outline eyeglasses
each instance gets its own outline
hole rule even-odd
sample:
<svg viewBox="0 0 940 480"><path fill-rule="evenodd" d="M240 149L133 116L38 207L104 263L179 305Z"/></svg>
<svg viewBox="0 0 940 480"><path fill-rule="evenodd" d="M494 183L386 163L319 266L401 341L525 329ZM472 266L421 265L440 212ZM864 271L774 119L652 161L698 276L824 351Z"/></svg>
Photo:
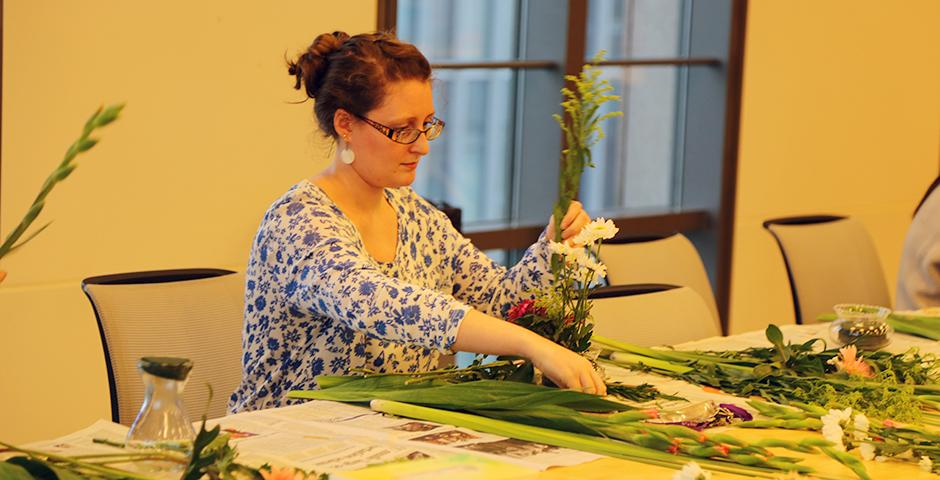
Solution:
<svg viewBox="0 0 940 480"><path fill-rule="evenodd" d="M384 125L362 116L356 115L359 118L383 134L392 141L402 144L411 144L415 142L423 132L429 141L433 140L441 134L446 122L434 117L424 123L425 129L420 129L412 127L405 127L395 129Z"/></svg>

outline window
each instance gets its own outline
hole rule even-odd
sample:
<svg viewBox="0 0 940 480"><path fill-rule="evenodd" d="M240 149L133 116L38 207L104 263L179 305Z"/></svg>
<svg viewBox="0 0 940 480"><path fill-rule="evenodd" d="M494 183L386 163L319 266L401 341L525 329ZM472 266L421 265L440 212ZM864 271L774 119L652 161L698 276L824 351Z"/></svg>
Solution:
<svg viewBox="0 0 940 480"><path fill-rule="evenodd" d="M438 116L447 121L447 132L434 144L413 187L426 198L447 202L463 210L464 231L482 248L517 248L531 241L546 221L556 195L561 134L551 115L559 112L564 74L577 74L598 50L606 50L606 59L598 65L622 100L608 108L622 110L625 115L604 125L607 137L592 150L596 168L585 171L579 197L592 215L617 218L624 236L682 231L695 242L715 282L721 308L726 304L730 245L744 19L747 0L717 0L707 3L675 0L379 0L379 29L393 29L401 39L416 44L431 62L435 72L435 98Z"/></svg>

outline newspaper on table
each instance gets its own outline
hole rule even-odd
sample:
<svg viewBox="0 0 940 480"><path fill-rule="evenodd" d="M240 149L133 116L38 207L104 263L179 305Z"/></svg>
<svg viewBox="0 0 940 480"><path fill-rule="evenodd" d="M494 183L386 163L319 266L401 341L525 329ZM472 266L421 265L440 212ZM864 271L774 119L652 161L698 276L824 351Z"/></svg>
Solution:
<svg viewBox="0 0 940 480"><path fill-rule="evenodd" d="M266 463L275 466L292 466L321 473L329 473L358 470L370 466L410 460L459 458L471 455L514 465L535 471L545 470L550 467L578 465L601 457L595 454L492 435L447 425L392 416L376 412L364 407L329 401L311 401L301 404L275 409L248 412L207 421L207 429L219 425L238 448L238 462L258 467ZM29 448L65 455L109 453L121 451L118 447L94 443L93 439L105 439L120 443L126 436L128 427L100 420L87 428L54 440L34 443Z"/></svg>
<svg viewBox="0 0 940 480"><path fill-rule="evenodd" d="M222 429L234 435L243 459L249 456L274 463L282 463L319 471L338 471L353 470L387 462L441 457L456 454L472 454L536 470L544 470L554 466L571 466L598 459L599 455L487 434L457 427L381 414L367 408L330 401L312 401L278 409L256 411L219 419Z"/></svg>

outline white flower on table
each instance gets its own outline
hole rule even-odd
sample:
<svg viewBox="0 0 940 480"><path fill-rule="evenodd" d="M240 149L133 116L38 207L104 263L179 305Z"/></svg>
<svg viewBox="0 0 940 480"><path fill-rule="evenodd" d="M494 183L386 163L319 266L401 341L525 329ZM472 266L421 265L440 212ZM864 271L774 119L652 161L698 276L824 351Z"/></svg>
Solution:
<svg viewBox="0 0 940 480"><path fill-rule="evenodd" d="M835 448L840 451L846 450L843 440L844 431L842 425L850 420L852 416L852 408L850 407L843 410L830 409L828 414L822 416L821 419L823 423L822 432L825 439L833 443Z"/></svg>
<svg viewBox="0 0 940 480"><path fill-rule="evenodd" d="M921 456L921 460L918 464L922 470L927 472L931 472L933 467L933 463L930 457L926 456Z"/></svg>
<svg viewBox="0 0 940 480"><path fill-rule="evenodd" d="M860 454L864 460L869 461L877 459L875 454L876 452L875 446L870 443L862 443L859 447Z"/></svg>
<svg viewBox="0 0 940 480"><path fill-rule="evenodd" d="M581 231L574 237L573 242L579 245L591 245L598 240L607 240L613 238L619 230L611 220L600 217L583 227Z"/></svg>
<svg viewBox="0 0 940 480"><path fill-rule="evenodd" d="M864 414L859 412L854 415L853 420L853 438L858 441L866 440L870 437L868 435L870 424L869 419Z"/></svg>
<svg viewBox="0 0 940 480"><path fill-rule="evenodd" d="M683 466L682 470L675 473L672 480L711 480L711 472L706 471L699 466L696 462L692 461Z"/></svg>

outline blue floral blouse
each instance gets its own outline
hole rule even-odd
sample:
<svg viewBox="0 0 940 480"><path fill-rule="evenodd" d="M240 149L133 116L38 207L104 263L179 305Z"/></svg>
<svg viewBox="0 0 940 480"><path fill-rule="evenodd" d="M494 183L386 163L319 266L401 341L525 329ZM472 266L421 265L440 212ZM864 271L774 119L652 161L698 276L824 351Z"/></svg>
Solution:
<svg viewBox="0 0 940 480"><path fill-rule="evenodd" d="M453 227L447 216L420 197L410 188L386 189L387 200L398 214L398 242L394 262L380 262L370 257L355 226L320 188L305 179L291 188L267 210L254 240L246 273L246 305L243 338L243 381L230 398L229 411L236 412L282 406L289 390L318 388L314 377L321 374L346 374L357 367L382 372L411 372L435 369L441 352L449 353L462 320L471 306L487 314L504 318L509 308L550 279L548 242L543 234L517 265L507 270L478 250Z"/></svg>

